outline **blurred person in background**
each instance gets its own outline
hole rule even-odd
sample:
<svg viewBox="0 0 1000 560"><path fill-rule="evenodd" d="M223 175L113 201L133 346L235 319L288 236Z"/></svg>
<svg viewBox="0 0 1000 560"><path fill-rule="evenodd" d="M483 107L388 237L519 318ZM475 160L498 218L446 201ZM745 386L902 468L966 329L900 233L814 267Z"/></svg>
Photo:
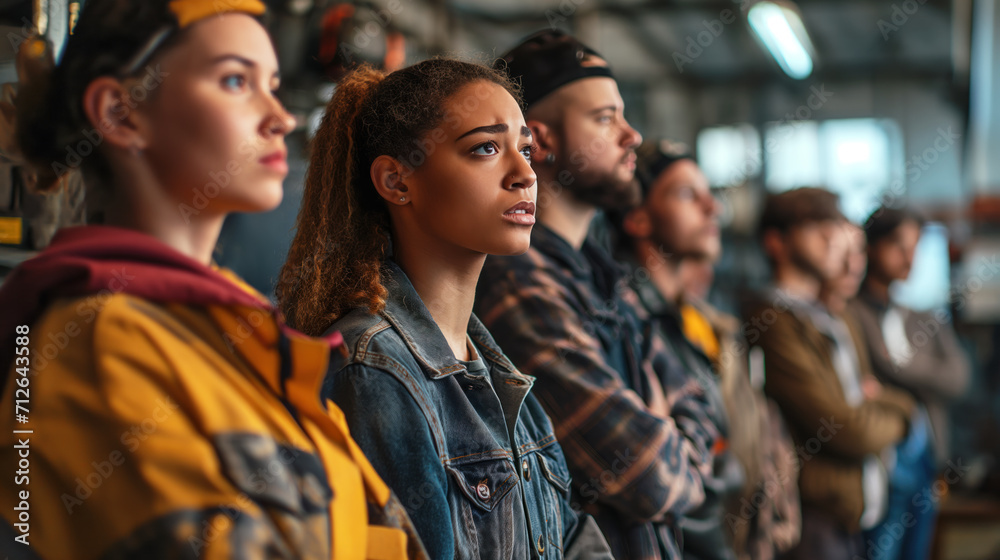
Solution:
<svg viewBox="0 0 1000 560"><path fill-rule="evenodd" d="M933 430L937 467L941 468L951 456L947 405L963 395L970 383L970 367L968 358L959 343L947 313L943 309L932 313L914 311L893 302L890 296L890 287L894 282L906 280L909 276L924 221L920 215L910 210L884 207L875 210L865 223L868 267L858 295L849 305L849 310L857 319L864 332L876 376L885 383L908 391L927 408Z"/></svg>
<svg viewBox="0 0 1000 560"><path fill-rule="evenodd" d="M837 227L832 230L831 249L834 260L838 262L834 275L822 283L820 299L829 311L834 314L843 314L848 307L848 303L857 295L867 267L867 249L864 232L861 228L844 219Z"/></svg>
<svg viewBox="0 0 1000 560"><path fill-rule="evenodd" d="M648 335L639 309L626 301L629 291L618 266L604 249L586 237L596 211L628 205L638 197L634 179L635 152L642 139L624 118L624 103L606 60L574 38L557 31L544 31L526 39L496 63L523 87L526 121L536 145L532 165L538 179L538 212L528 253L516 257L488 257L477 293L476 312L521 371L536 378L534 390L551 417L570 466L577 506L594 515L619 560L681 559L678 519L704 502L703 478L711 475L711 448L716 438L714 426L705 416L706 402L697 380L691 379L658 337Z"/></svg>
<svg viewBox="0 0 1000 560"><path fill-rule="evenodd" d="M757 231L773 272L773 286L746 304L744 332L749 342L763 348L766 378L765 391L778 404L792 433L800 463L799 487L802 506L802 536L798 545L780 558L845 560L866 554L862 530L871 529L883 519L888 506L888 478L878 454L905 437L914 404L907 394L887 388L867 399L862 384L871 374L861 333L851 319L827 308L820 299L822 286L842 274L847 243L841 234L843 221L836 194L818 188L800 188L769 196Z"/></svg>
<svg viewBox="0 0 1000 560"><path fill-rule="evenodd" d="M932 313L920 313L891 302L890 285L908 278L923 223L920 215L908 210L883 207L875 211L866 222L864 232L856 232L862 241L856 244L862 252L866 235L868 268L859 293L848 305L848 310L862 328L875 375L883 384L906 391L918 401L909 437L898 446L890 460L890 507L885 521L865 535L870 556L887 559L923 559L929 556L937 507L936 500L920 499L921 495L928 494L936 474L950 458L947 405L965 392L970 380L969 363L952 329L947 314L942 310Z"/></svg>
<svg viewBox="0 0 1000 560"><path fill-rule="evenodd" d="M646 312L656 321L658 332L709 397L706 414L720 435L713 450L713 475L705 478L706 502L699 508L681 518L685 559L747 558L773 558L776 550L787 550L797 541L799 530L798 494L791 440L779 416L770 416L762 392L751 385L737 320L712 308L704 299L711 286L712 268L721 251L717 203L710 190L708 182L691 155L679 146L666 143L646 142L637 150L637 176L643 196L639 204L612 218L618 237L616 257L629 269L628 279Z"/></svg>
<svg viewBox="0 0 1000 560"><path fill-rule="evenodd" d="M886 514L879 523L864 533L866 556L869 560L921 559L928 556L935 512L929 500L920 498L925 491L929 494L934 472L930 428L925 409L918 403L909 422L910 427L906 437L895 446L888 447L879 455L887 472L889 481ZM861 228L845 220L835 231L831 243L831 251L841 263L838 273L823 283L821 301L832 314L843 314L848 307L848 302L856 296L865 273L867 261L865 234ZM883 386L874 376L867 376L860 381L865 398L875 399L883 392ZM867 350L859 352L858 360L869 360Z"/></svg>

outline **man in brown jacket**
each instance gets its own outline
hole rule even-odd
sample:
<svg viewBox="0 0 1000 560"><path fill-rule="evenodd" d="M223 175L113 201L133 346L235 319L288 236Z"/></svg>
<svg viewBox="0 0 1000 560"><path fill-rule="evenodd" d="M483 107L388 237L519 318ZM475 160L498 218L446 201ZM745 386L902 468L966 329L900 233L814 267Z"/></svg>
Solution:
<svg viewBox="0 0 1000 560"><path fill-rule="evenodd" d="M837 274L842 259L832 244L836 230L845 218L839 213L837 196L821 189L801 188L768 198L759 229L760 240L773 269L773 287L747 305L743 330L749 344L763 348L766 374L765 391L780 407L795 438L799 463L803 526L800 544L782 558L817 560L846 560L865 555L861 530L875 525L885 514L888 487L886 473L877 455L904 437L914 402L906 395L890 388L875 391L864 343L853 323L839 314L833 314L818 301L822 283Z"/></svg>

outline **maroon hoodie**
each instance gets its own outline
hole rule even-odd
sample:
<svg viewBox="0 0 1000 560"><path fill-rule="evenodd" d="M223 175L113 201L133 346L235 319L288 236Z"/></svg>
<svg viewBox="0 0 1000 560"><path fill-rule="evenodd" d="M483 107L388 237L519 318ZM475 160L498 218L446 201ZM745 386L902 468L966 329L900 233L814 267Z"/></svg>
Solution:
<svg viewBox="0 0 1000 560"><path fill-rule="evenodd" d="M154 302L206 305L241 306L265 309L272 313L276 312L271 303L242 289L217 271L180 253L152 236L137 231L115 227L91 225L64 229L58 232L49 247L14 270L0 288L0 393L6 385L6 381L14 355L16 327L22 325L32 326L53 301L59 298L91 295L102 292L131 294Z"/></svg>

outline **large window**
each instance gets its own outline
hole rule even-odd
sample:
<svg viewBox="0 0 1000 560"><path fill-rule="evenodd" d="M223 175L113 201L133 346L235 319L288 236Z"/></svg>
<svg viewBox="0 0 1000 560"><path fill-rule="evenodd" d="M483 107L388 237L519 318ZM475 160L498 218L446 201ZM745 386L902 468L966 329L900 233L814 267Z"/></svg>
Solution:
<svg viewBox="0 0 1000 560"><path fill-rule="evenodd" d="M769 191L778 192L802 186L817 186L827 188L841 196L842 209L850 219L860 222L877 206L888 189L902 185L904 162L900 131L896 122L886 119L843 119L839 120L767 123L761 136L752 125L707 128L699 134L697 146L699 162L713 186L731 186L758 177L763 173L763 183Z"/></svg>
<svg viewBox="0 0 1000 560"><path fill-rule="evenodd" d="M745 180L759 176L761 170L761 150L760 137L756 128L751 125L744 124L734 126L709 128L702 130L697 139L698 163L713 187L723 187L742 184Z"/></svg>

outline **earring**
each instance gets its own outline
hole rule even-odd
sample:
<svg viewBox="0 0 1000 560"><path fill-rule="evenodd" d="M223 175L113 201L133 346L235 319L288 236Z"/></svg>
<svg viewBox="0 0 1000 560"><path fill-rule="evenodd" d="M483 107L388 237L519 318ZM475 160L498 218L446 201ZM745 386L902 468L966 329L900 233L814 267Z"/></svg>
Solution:
<svg viewBox="0 0 1000 560"><path fill-rule="evenodd" d="M545 156L544 160L547 164L551 164L555 162L555 158L554 154L550 152Z"/></svg>
<svg viewBox="0 0 1000 560"><path fill-rule="evenodd" d="M406 201L405 200L405 197L400 197L399 201L402 202Z"/></svg>

